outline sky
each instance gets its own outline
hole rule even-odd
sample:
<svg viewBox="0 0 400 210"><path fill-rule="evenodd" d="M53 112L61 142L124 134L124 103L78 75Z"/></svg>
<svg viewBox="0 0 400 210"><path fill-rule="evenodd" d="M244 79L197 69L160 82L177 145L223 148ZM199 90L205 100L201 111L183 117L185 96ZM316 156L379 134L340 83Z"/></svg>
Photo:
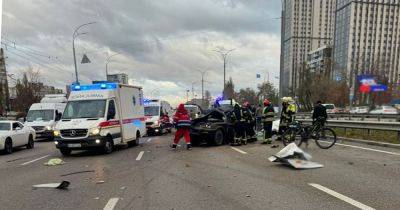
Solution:
<svg viewBox="0 0 400 210"><path fill-rule="evenodd" d="M41 80L46 84L65 89L66 84L71 84L75 79L72 48L72 34L77 26L90 22L96 23L80 28L79 33L86 33L78 36L75 42L79 79L81 83L89 83L93 80L105 80L105 64L108 56L114 55L108 65L109 73L127 73L131 84L143 87L145 96L164 99L175 105L186 100L186 89L191 91L193 86L195 95L201 99L201 71L207 71L204 75L204 89L210 91L213 97L221 94L223 83L223 63L221 57L215 50L224 50L235 49L228 57L226 72L227 78L232 77L237 90L248 87L255 88L260 83L268 79L278 87L280 43L280 15L281 9L280 0L3 0L2 46L6 55L7 72L17 79L29 67L40 70ZM91 63L81 64L83 54L87 55ZM261 79L256 79L256 73L261 74ZM189 98L193 97L190 91Z"/></svg>

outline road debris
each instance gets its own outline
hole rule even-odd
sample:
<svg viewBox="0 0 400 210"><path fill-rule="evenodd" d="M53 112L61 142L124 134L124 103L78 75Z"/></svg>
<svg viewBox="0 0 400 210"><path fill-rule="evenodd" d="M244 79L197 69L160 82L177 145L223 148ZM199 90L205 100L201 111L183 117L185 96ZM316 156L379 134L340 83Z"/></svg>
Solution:
<svg viewBox="0 0 400 210"><path fill-rule="evenodd" d="M96 198L92 198L95 200L99 200L99 197L94 197Z"/></svg>
<svg viewBox="0 0 400 210"><path fill-rule="evenodd" d="M209 188L213 186L211 185L206 186L209 187Z"/></svg>
<svg viewBox="0 0 400 210"><path fill-rule="evenodd" d="M276 144L277 145L272 145L271 148L278 148L280 146Z"/></svg>
<svg viewBox="0 0 400 210"><path fill-rule="evenodd" d="M51 183L43 184L33 185L34 190L35 189L40 188L48 188L63 189L67 189L70 184L71 183L67 181L63 181L60 183Z"/></svg>
<svg viewBox="0 0 400 210"><path fill-rule="evenodd" d="M246 195L246 197L252 197L250 195Z"/></svg>
<svg viewBox="0 0 400 210"><path fill-rule="evenodd" d="M354 165L354 162L350 162L349 160L348 164L350 165Z"/></svg>
<svg viewBox="0 0 400 210"><path fill-rule="evenodd" d="M124 190L128 187L124 186L123 186L119 189Z"/></svg>
<svg viewBox="0 0 400 210"><path fill-rule="evenodd" d="M102 184L106 182L102 180L101 180L96 182L98 183L96 184Z"/></svg>
<svg viewBox="0 0 400 210"><path fill-rule="evenodd" d="M190 164L186 163L185 162L185 167L190 167Z"/></svg>
<svg viewBox="0 0 400 210"><path fill-rule="evenodd" d="M66 176L78 174L85 173L96 172L93 170L83 170L85 171L81 171L69 173L61 175L59 176L63 176L61 177Z"/></svg>
<svg viewBox="0 0 400 210"><path fill-rule="evenodd" d="M58 158L54 158L52 159L51 159L47 162L43 164L47 166L52 166L61 165L65 163L62 159Z"/></svg>
<svg viewBox="0 0 400 210"><path fill-rule="evenodd" d="M307 153L306 153L298 147L295 143L291 143L285 147L275 155L272 156L267 159L271 161L272 162L279 162L285 165L291 166L292 167L296 169L306 169L321 168L324 166L318 163L310 161L312 157Z"/></svg>

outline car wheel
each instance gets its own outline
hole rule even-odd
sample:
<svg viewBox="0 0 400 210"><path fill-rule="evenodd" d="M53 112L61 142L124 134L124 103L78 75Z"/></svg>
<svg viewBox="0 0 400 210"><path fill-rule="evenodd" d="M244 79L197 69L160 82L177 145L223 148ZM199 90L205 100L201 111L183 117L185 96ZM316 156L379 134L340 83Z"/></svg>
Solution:
<svg viewBox="0 0 400 210"><path fill-rule="evenodd" d="M71 151L72 153L71 149L65 148L60 148L60 151L63 156L67 156L71 155Z"/></svg>
<svg viewBox="0 0 400 210"><path fill-rule="evenodd" d="M214 145L219 146L223 144L224 142L224 134L222 130L220 129L219 129L215 132L214 137Z"/></svg>
<svg viewBox="0 0 400 210"><path fill-rule="evenodd" d="M30 135L29 134L28 143L26 146L27 149L33 149L34 147L34 142L33 137L34 136Z"/></svg>
<svg viewBox="0 0 400 210"><path fill-rule="evenodd" d="M109 154L113 152L114 146L112 138L110 138L112 137L108 138L104 145L103 150L103 151L105 154Z"/></svg>
<svg viewBox="0 0 400 210"><path fill-rule="evenodd" d="M11 154L13 151L12 140L9 138L7 138L5 142L4 148L4 152L7 154Z"/></svg>

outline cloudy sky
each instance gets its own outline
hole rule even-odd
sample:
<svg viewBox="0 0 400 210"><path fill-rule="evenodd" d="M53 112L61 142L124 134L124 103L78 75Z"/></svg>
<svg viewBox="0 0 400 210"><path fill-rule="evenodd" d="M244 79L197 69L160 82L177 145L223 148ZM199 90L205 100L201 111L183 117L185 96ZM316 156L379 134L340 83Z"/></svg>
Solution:
<svg viewBox="0 0 400 210"><path fill-rule="evenodd" d="M7 56L7 70L17 78L29 66L40 69L43 83L63 88L74 80L74 73L72 47L72 34L75 28L84 23L95 21L96 23L83 28L79 31L88 33L77 37L76 48L79 75L81 83L88 83L93 80L105 80L105 63L108 56L118 53L108 65L109 73L123 72L128 74L133 84L143 86L145 94L163 98L175 104L186 99L186 92L194 83L195 94L201 97L200 71L208 70L205 75L205 89L210 90L213 96L217 95L222 91L223 77L223 62L214 49L237 49L228 57L227 76L232 77L237 88L254 87L265 78L269 78L274 84L278 85L280 41L280 0L3 0L2 46ZM90 58L91 64L80 64L84 52ZM261 79L256 79L256 73L261 73Z"/></svg>

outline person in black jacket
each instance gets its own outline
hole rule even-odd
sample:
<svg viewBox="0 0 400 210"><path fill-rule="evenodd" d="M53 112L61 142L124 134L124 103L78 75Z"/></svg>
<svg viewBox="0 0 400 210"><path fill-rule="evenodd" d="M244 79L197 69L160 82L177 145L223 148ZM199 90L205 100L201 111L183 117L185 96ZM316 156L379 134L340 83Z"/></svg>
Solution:
<svg viewBox="0 0 400 210"><path fill-rule="evenodd" d="M328 116L327 115L326 108L323 106L321 101L317 101L317 103L315 107L314 108L312 117L313 121L313 122L320 121L323 126Z"/></svg>

